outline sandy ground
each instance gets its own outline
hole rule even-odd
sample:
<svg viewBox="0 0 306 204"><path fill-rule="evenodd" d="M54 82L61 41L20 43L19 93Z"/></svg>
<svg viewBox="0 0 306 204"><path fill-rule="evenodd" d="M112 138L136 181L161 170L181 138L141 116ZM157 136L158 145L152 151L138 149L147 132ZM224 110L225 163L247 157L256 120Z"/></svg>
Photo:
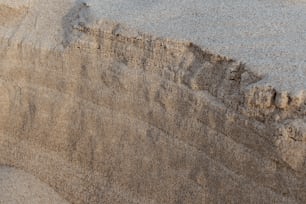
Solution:
<svg viewBox="0 0 306 204"><path fill-rule="evenodd" d="M260 83L268 83L279 89L295 92L306 89L306 62L305 58L306 48L306 6L305 1L261 0L135 0L82 0L87 2L88 12L98 20L110 20L122 23L139 30L168 38L187 40L199 45L204 49L240 60L246 63L250 70L263 76L264 80ZM2 18L4 26L0 28L0 36L13 42L23 42L38 47L50 49L62 44L67 27L63 20L79 0L55 0L51 1L43 0L28 0L26 4L22 1L0 0L0 4L8 5L13 8L26 7L22 10L15 9ZM21 171L5 167L0 167L0 203L65 203L62 199L49 187L32 176Z"/></svg>
<svg viewBox="0 0 306 204"><path fill-rule="evenodd" d="M33 176L22 171L12 168L0 166L0 204L67 204L69 203L62 198L50 187L39 180Z"/></svg>
<svg viewBox="0 0 306 204"><path fill-rule="evenodd" d="M306 1L302 0L297 1L289 0L215 0L150 0L146 1L138 0L88 0L90 7L99 19L112 19L116 21L125 23L137 29L143 30L160 36L191 41L211 51L240 60L246 63L252 71L265 77L265 82L270 83L281 90L297 91L306 89L306 62L304 53L306 53Z"/></svg>
<svg viewBox="0 0 306 204"><path fill-rule="evenodd" d="M141 31L168 38L191 41L198 45L215 53L230 57L244 62L251 71L263 77L262 83L271 85L280 91L287 91L294 95L298 95L301 91L306 90L306 62L304 54L306 50L306 0L300 0L179 0L145 0L55 0L51 1L43 0L34 0L20 1L0 0L0 4L8 5L12 7L24 6L28 7L27 14L22 23L15 28L11 27L0 31L0 35L19 41L24 41L42 47L54 48L63 40L63 18L74 5L86 2L90 15L94 16L95 20L109 20L118 22Z"/></svg>
<svg viewBox="0 0 306 204"><path fill-rule="evenodd" d="M12 8L19 8L24 6L28 6L30 2L30 0L21 0L23 1L17 0L1 0L0 3L1 3L8 6Z"/></svg>

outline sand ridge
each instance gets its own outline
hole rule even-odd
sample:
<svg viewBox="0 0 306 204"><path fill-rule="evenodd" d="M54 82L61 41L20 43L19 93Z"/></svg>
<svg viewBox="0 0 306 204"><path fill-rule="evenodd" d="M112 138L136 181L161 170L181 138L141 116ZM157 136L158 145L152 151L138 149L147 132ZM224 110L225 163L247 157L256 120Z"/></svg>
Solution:
<svg viewBox="0 0 306 204"><path fill-rule="evenodd" d="M99 18L111 19L128 25L137 29L168 38L178 39L190 41L198 45L215 53L230 57L244 62L251 71L263 77L264 79L263 83L269 84L280 90L296 93L305 89L306 85L306 63L304 55L306 51L306 41L305 37L306 29L306 1L294 1L256 0L252 1L246 0L185 0L179 1L173 0L128 1L118 0L110 1L88 0L91 10Z"/></svg>
<svg viewBox="0 0 306 204"><path fill-rule="evenodd" d="M306 98L292 96L296 90L304 90L302 52L303 35L295 32L296 28L304 28L302 3L297 2L265 0L259 1L231 0L227 1L195 0L168 1L78 0L32 0L20 10L15 1L0 1L0 8L4 10L0 16L0 164L12 166L30 173L57 190L59 194L72 203L177 203L306 203L305 155L306 141ZM292 67L297 61L302 65L292 72ZM281 58L273 55L278 53L282 53ZM15 185L13 180L6 185ZM294 47L297 53L291 52Z"/></svg>
<svg viewBox="0 0 306 204"><path fill-rule="evenodd" d="M29 13L21 26L12 34L16 40L28 41L36 46L53 47L60 47L63 35L62 18L75 5L84 3L86 11L92 17L92 21L110 20L120 23L137 30L166 38L189 41L198 45L203 49L244 62L249 70L262 77L261 85L271 85L280 91L287 91L295 95L301 94L306 88L306 62L303 55L306 51L305 41L306 23L305 19L306 7L305 1L293 1L257 0L253 1L243 0L236 1L212 0L183 0L178 2L174 0L165 1L159 0L141 1L103 0L51 1L13 1L1 0L0 4L16 7L30 5ZM7 29L5 35L9 35Z"/></svg>

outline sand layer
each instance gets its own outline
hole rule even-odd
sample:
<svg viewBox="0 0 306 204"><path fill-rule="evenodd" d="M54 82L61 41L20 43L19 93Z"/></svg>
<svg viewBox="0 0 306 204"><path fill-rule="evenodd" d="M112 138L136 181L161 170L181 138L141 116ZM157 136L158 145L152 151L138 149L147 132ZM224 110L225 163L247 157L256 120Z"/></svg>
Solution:
<svg viewBox="0 0 306 204"><path fill-rule="evenodd" d="M291 37L293 30L284 26L284 33L279 32L278 20L297 19L294 25L304 27L295 11L304 9L302 2L264 1L185 1L178 3L171 1L92 1L54 0L0 1L0 164L24 170L50 186L61 196L71 203L158 203L176 204L227 203L306 203L306 104L304 95L291 88L296 87L303 92L305 83L301 58L303 37ZM297 53L292 63L291 44L284 48L288 51L278 63L277 58L269 55L274 44L279 41L283 48L287 32L289 42L297 38ZM283 68L300 61L301 67L296 70L302 78L287 76L286 72L294 73L290 67ZM272 25L262 26L260 19L265 19L270 11L273 15ZM276 69L279 73L278 77L287 82L282 86L272 77ZM271 26L275 29L275 35L266 38L265 34ZM255 48L248 50L251 42L257 42ZM219 42L210 38L215 32ZM276 11L288 14L280 18ZM243 32L252 36L240 38ZM4 185L14 185L12 181ZM280 7L281 3L289 7Z"/></svg>
<svg viewBox="0 0 306 204"><path fill-rule="evenodd" d="M103 1L97 0L88 0L89 8L98 19L109 19L129 25L131 27L156 35L165 37L190 41L198 45L202 48L232 58L243 61L251 71L263 77L262 83L266 83L275 87L279 90L292 92L292 94L298 94L306 89L306 63L304 55L306 51L306 40L305 36L306 30L306 1L304 0L226 0L183 0L179 1L175 0L126 1L122 0Z"/></svg>

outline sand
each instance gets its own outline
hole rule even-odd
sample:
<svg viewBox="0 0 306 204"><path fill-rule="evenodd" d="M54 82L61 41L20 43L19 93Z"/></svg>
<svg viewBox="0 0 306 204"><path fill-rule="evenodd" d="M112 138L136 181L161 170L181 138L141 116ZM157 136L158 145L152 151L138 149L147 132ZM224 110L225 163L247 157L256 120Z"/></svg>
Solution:
<svg viewBox="0 0 306 204"><path fill-rule="evenodd" d="M263 83L267 83L276 87L277 89L292 92L298 92L305 89L306 85L306 62L304 53L306 53L306 1L272 0L179 0L158 0L142 1L110 0L106 1L94 0L88 0L92 13L96 14L98 18L111 19L128 25L140 30L164 37L185 40L193 42L198 45L215 53L230 57L241 61L247 64L249 69L255 73L264 77Z"/></svg>
<svg viewBox="0 0 306 204"><path fill-rule="evenodd" d="M62 37L61 19L65 12L76 2L85 2L88 6L87 10L92 18L91 21L108 20L119 22L132 28L158 36L172 39L190 41L211 52L239 60L246 64L248 69L263 78L259 83L271 85L280 91L287 91L294 95L302 94L306 86L306 75L304 54L306 50L305 41L306 23L305 19L306 1L270 0L239 0L219 1L211 0L182 0L178 2L174 0L165 1L161 0L139 1L108 0L56 1L39 3L35 0L21 1L12 1L2 0L1 3L15 7L30 6L29 13L23 24L11 33L6 30L6 35L12 35L13 38L34 43L38 46L58 47ZM35 26L31 21L36 17ZM28 36L23 36L26 30Z"/></svg>
<svg viewBox="0 0 306 204"><path fill-rule="evenodd" d="M261 0L248 1L244 0L182 0L178 1L146 0L64 0L38 0L18 1L0 0L0 164L14 166L17 170L6 167L1 168L0 190L4 204L11 200L23 203L27 199L47 199L40 202L51 203L58 198L52 189L71 203L149 204L228 203L306 203L306 197L306 116L306 97L302 92L306 90L305 69L305 1ZM49 185L51 189L40 183L38 179Z"/></svg>
<svg viewBox="0 0 306 204"><path fill-rule="evenodd" d="M0 166L0 203L3 204L63 204L67 204L69 203L62 198L50 187L33 176L23 171L8 167Z"/></svg>

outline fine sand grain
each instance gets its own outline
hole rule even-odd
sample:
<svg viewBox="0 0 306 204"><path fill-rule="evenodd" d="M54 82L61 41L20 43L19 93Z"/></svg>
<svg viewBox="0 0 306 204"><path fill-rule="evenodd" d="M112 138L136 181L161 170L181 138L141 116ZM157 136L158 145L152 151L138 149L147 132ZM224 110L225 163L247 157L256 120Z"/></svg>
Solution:
<svg viewBox="0 0 306 204"><path fill-rule="evenodd" d="M268 83L280 90L284 90L296 93L306 88L306 64L304 52L306 54L306 41L305 37L306 29L306 1L262 0L184 0L179 1L175 0L154 0L146 1L138 0L134 1L118 0L88 0L91 11L99 17L96 18L109 19L123 23L140 30L145 31L159 36L190 41L204 48L219 54L240 60L247 64L250 70L264 77L263 83Z"/></svg>
<svg viewBox="0 0 306 204"><path fill-rule="evenodd" d="M4 167L0 168L0 203L64 203L58 194L71 203L80 204L158 204L253 203L306 204L306 96L298 92L306 92L306 36L306 4L301 1L267 0L58 0L0 0L0 165L12 166L20 170Z"/></svg>
<svg viewBox="0 0 306 204"><path fill-rule="evenodd" d="M68 204L68 202L63 199L51 188L46 184L45 184L33 176L20 170L3 166L0 166L0 203L3 204Z"/></svg>

